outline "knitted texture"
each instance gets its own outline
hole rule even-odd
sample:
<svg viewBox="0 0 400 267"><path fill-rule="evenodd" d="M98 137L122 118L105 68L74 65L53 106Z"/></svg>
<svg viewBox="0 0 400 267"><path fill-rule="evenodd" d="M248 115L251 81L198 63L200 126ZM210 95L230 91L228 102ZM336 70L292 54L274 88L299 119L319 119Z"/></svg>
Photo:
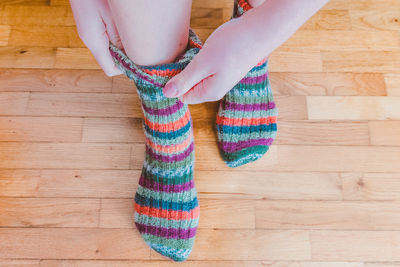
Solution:
<svg viewBox="0 0 400 267"><path fill-rule="evenodd" d="M138 188L135 195L135 224L147 244L157 252L176 261L184 261L189 255L193 246L199 219L199 209L197 195L193 179L194 159L194 150L192 120L187 105L175 98L166 98L163 94L162 89L170 78L181 72L199 51L202 45L200 40L190 28L187 50L178 56L173 63L148 66L137 65L128 58L125 53L111 44L110 51L115 62L127 76L135 82L140 99L144 116L143 126L146 139L146 153Z"/></svg>
<svg viewBox="0 0 400 267"><path fill-rule="evenodd" d="M268 74L268 62L266 57L246 74L246 76L229 91L220 102L219 109L216 120L216 125L218 137L218 143L222 157L229 167L237 167L256 160L263 156L268 150L276 136L277 126L277 111L270 86ZM252 8L246 0L235 0L234 11L231 19L239 17Z"/></svg>

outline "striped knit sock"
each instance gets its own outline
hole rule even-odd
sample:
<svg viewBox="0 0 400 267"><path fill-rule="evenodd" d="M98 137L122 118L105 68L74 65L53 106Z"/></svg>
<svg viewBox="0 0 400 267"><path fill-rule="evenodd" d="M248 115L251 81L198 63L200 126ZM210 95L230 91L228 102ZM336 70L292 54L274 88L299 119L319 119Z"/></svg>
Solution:
<svg viewBox="0 0 400 267"><path fill-rule="evenodd" d="M141 100L144 117L144 130L146 138L146 153L138 188L135 197L135 224L147 244L157 252L176 261L184 261L189 255L193 246L199 218L199 209L196 191L193 178L194 158L194 150L192 121L188 106L175 98L166 98L163 94L162 89L169 79L183 70L201 48L201 41L190 28L188 46L186 51L177 57L173 63L148 66L136 65L119 49L111 45L110 50L115 62L136 85L138 94Z"/></svg>
<svg viewBox="0 0 400 267"><path fill-rule="evenodd" d="M277 127L276 123L277 117L277 110L275 106L268 76L268 62L266 57L249 71L246 76L227 93L220 103L219 109L216 120L219 147L222 156L224 160L229 167L236 167L256 160L263 156L268 150L276 136ZM246 0L235 0L235 6L232 18L240 17L246 11L252 8Z"/></svg>

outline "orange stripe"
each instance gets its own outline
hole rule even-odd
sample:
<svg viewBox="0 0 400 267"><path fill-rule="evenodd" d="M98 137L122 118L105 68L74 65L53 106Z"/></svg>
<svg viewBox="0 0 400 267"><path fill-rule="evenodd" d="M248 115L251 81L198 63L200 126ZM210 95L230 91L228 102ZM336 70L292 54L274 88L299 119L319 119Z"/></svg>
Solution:
<svg viewBox="0 0 400 267"><path fill-rule="evenodd" d="M221 117L217 114L216 123L221 125L238 126L248 126L265 124L268 125L272 123L276 123L277 121L277 117L275 116L264 117L254 118L237 118Z"/></svg>
<svg viewBox="0 0 400 267"><path fill-rule="evenodd" d="M267 58L265 58L261 60L256 66L259 66L263 64L267 61Z"/></svg>
<svg viewBox="0 0 400 267"><path fill-rule="evenodd" d="M175 69L172 70L168 69L164 70L150 69L152 70L147 69L143 69L143 71L147 73L152 75L156 74L162 76L173 76L181 72L183 70Z"/></svg>
<svg viewBox="0 0 400 267"><path fill-rule="evenodd" d="M168 210L153 208L145 206L142 206L135 203L134 206L136 212L142 215L145 215L157 218L171 219L178 220L182 220L195 219L199 217L199 206L190 211L180 211Z"/></svg>
<svg viewBox="0 0 400 267"><path fill-rule="evenodd" d="M189 122L190 118L190 113L188 108L183 117L182 117L176 121L170 122L165 124L157 123L152 122L145 117L147 116L144 116L144 120L147 126L148 126L153 130L155 130L161 132L166 132L175 131L183 127Z"/></svg>
<svg viewBox="0 0 400 267"><path fill-rule="evenodd" d="M172 151L177 152L175 153L182 151L186 148L187 148L190 143L193 139L192 140L193 135L192 132L191 132L187 139L182 143L173 145L169 145L165 146L159 144L153 143L150 139L146 138L146 142L148 146L149 146L154 150L158 152L169 153Z"/></svg>
<svg viewBox="0 0 400 267"><path fill-rule="evenodd" d="M251 9L253 7L245 0L238 0L238 5L245 11L247 11Z"/></svg>
<svg viewBox="0 0 400 267"><path fill-rule="evenodd" d="M192 40L190 38L190 45L195 47L198 48L202 48L202 45L198 44Z"/></svg>

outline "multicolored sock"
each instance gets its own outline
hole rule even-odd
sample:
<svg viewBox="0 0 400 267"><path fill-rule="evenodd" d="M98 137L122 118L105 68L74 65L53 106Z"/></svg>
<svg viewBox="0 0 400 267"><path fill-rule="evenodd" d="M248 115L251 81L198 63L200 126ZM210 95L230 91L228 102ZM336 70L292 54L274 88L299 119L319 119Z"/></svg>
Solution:
<svg viewBox="0 0 400 267"><path fill-rule="evenodd" d="M144 164L135 198L135 224L147 244L157 252L176 261L184 261L189 255L193 246L199 219L199 209L197 195L193 179L194 157L193 129L191 116L187 105L175 98L166 98L163 94L162 89L170 78L182 71L198 52L202 46L201 41L190 28L189 33L189 40L187 50L176 58L174 63L149 66L142 66L134 63L117 47L110 45L110 51L116 64L122 69L127 76L135 82L138 94L141 100L144 117L144 130L146 138L146 151Z"/></svg>
<svg viewBox="0 0 400 267"><path fill-rule="evenodd" d="M229 167L237 167L256 160L263 156L268 150L276 136L277 128L277 111L270 85L268 74L268 64L267 57L254 66L240 82L224 96L220 103L219 109L216 120L216 124L219 146L222 157ZM246 11L252 8L246 0L235 0L234 13L231 18L235 18L240 16Z"/></svg>

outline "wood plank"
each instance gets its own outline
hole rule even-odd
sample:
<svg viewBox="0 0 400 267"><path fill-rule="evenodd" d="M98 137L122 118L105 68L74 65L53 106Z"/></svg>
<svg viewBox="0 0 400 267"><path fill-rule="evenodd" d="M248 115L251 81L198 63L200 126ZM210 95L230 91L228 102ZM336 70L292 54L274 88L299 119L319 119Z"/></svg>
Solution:
<svg viewBox="0 0 400 267"><path fill-rule="evenodd" d="M276 50L270 54L269 59L269 71L274 72L322 72L323 68L322 60L320 52L286 51L280 51Z"/></svg>
<svg viewBox="0 0 400 267"><path fill-rule="evenodd" d="M40 267L41 262L39 261L41 260L16 260L0 259L0 266L7 267Z"/></svg>
<svg viewBox="0 0 400 267"><path fill-rule="evenodd" d="M47 169L43 170L20 170L0 170L0 183L1 187L0 196L7 197L54 197L83 198L87 197L92 198L133 198L136 190L140 174L140 170L54 170Z"/></svg>
<svg viewBox="0 0 400 267"><path fill-rule="evenodd" d="M307 119L307 107L306 98L302 96L278 96L273 98L276 103L277 109L278 109L279 119L283 119L300 120Z"/></svg>
<svg viewBox="0 0 400 267"><path fill-rule="evenodd" d="M400 121L371 121L367 124L369 124L369 128L371 137L371 144L374 145L400 146Z"/></svg>
<svg viewBox="0 0 400 267"><path fill-rule="evenodd" d="M101 69L94 57L91 53L87 48L57 48L55 67L61 69Z"/></svg>
<svg viewBox="0 0 400 267"><path fill-rule="evenodd" d="M400 147L360 146L317 146L295 145L273 145L263 157L256 161L234 169L239 172L243 170L254 171L300 171L347 172L400 172L400 167L399 163L400 155ZM203 143L196 147L196 164L197 170L218 170L225 171L230 170L220 158L218 149L215 145ZM138 168L142 161L143 149L134 145L137 153L132 153L131 168Z"/></svg>
<svg viewBox="0 0 400 267"><path fill-rule="evenodd" d="M135 83L124 75L118 75L112 77L112 92L115 93L127 93L131 94L132 93L136 93L136 87Z"/></svg>
<svg viewBox="0 0 400 267"><path fill-rule="evenodd" d="M237 200L227 199L208 199L200 198L199 201L201 217L199 224L199 228L218 229L255 229L255 204L254 200L245 200L241 199ZM134 210L133 206L134 202L133 198L131 199L101 199L100 222L99 227L106 228L130 228L134 227Z"/></svg>
<svg viewBox="0 0 400 267"><path fill-rule="evenodd" d="M78 168L117 169L126 169L129 167L130 145L118 144L92 144L70 143L20 143L9 142L5 143L0 143L0 168Z"/></svg>
<svg viewBox="0 0 400 267"><path fill-rule="evenodd" d="M308 118L312 120L396 120L400 119L400 97L361 96L307 96Z"/></svg>
<svg viewBox="0 0 400 267"><path fill-rule="evenodd" d="M353 261L398 261L400 258L400 231L311 231L310 234L312 257L313 260L332 261L330 260Z"/></svg>
<svg viewBox="0 0 400 267"><path fill-rule="evenodd" d="M107 117L142 117L142 111L137 99L137 94L117 94L95 93L34 93L31 93L26 112L27 115L63 116L84 116Z"/></svg>
<svg viewBox="0 0 400 267"><path fill-rule="evenodd" d="M384 79L386 84L387 90L387 94L390 96L400 96L400 74L398 73L387 73L386 75L385 73Z"/></svg>
<svg viewBox="0 0 400 267"><path fill-rule="evenodd" d="M53 6L68 6L69 4L69 0L50 0L50 5Z"/></svg>
<svg viewBox="0 0 400 267"><path fill-rule="evenodd" d="M3 0L2 3L2 5L36 5L40 6L44 5L48 5L48 0Z"/></svg>
<svg viewBox="0 0 400 267"><path fill-rule="evenodd" d="M375 1L367 0L360 0L356 1L352 1L349 3L351 22L352 28L356 30L360 29L365 30L399 30L400 28L399 16L400 12L400 8L395 0L390 1L380 0Z"/></svg>
<svg viewBox="0 0 400 267"><path fill-rule="evenodd" d="M29 46L52 47L86 47L80 39L77 32L76 27L66 26L42 26L12 26L10 37L8 43L9 46Z"/></svg>
<svg viewBox="0 0 400 267"><path fill-rule="evenodd" d="M217 267L223 267L227 266L234 267L261 267L265 266L272 267L346 267L364 267L364 263L358 262L321 262L299 261L256 261L252 260L246 261L226 261L192 260L190 258L184 262L180 262L179 265L183 267L206 267L210 266ZM131 260L123 261L85 260L41 260L40 267L66 267L70 266L79 267L104 267L108 266L131 267L151 267L155 266L162 267L172 267L177 265L173 261L158 260L144 261L140 260L130 261ZM378 267L378 265L371 265L371 267ZM381 265L385 267L390 267L389 265Z"/></svg>
<svg viewBox="0 0 400 267"><path fill-rule="evenodd" d="M278 124L278 132L277 137L274 143L277 144L324 145L370 145L368 124L365 122L336 122L314 121L280 121Z"/></svg>
<svg viewBox="0 0 400 267"><path fill-rule="evenodd" d="M8 44L11 29L10 26L6 25L0 25L0 46L7 46Z"/></svg>
<svg viewBox="0 0 400 267"><path fill-rule="evenodd" d="M145 143L145 137L143 131L142 119L136 118L86 118L84 121L82 141L85 142L104 142L117 143L121 142L138 143Z"/></svg>
<svg viewBox="0 0 400 267"><path fill-rule="evenodd" d="M19 92L23 92L27 91L32 92L77 92L81 93L85 92L92 93L100 93L111 92L112 83L112 79L106 76L103 71L93 70L59 70L29 69L0 69L0 91Z"/></svg>
<svg viewBox="0 0 400 267"><path fill-rule="evenodd" d="M276 95L301 95L322 96L326 95L330 96L359 95L382 96L386 95L386 85L385 87L386 75L384 80L383 74L375 73L299 73L273 72L269 76L273 93Z"/></svg>
<svg viewBox="0 0 400 267"><path fill-rule="evenodd" d="M214 198L227 198L231 199L235 198L256 199L293 199L338 200L342 199L341 186L341 181L337 173L323 173L301 172L294 173L290 172L271 172L251 171L247 172L231 171L208 171L196 171L195 176L196 186L200 196Z"/></svg>
<svg viewBox="0 0 400 267"><path fill-rule="evenodd" d="M299 50L308 50L313 51L316 49L322 51L328 51L332 52L339 51L349 51L353 52L358 51L400 51L400 34L396 31L374 31L352 30L299 30L287 41L278 49L282 51L294 49Z"/></svg>
<svg viewBox="0 0 400 267"><path fill-rule="evenodd" d="M1 242L0 247L0 257L3 258L48 259L149 259L149 248L142 239L137 231L130 229L105 229L83 228L0 228L0 238L8 242Z"/></svg>
<svg viewBox="0 0 400 267"><path fill-rule="evenodd" d="M59 198L0 198L0 227L96 227L99 223L100 199L91 199L85 198L81 199Z"/></svg>
<svg viewBox="0 0 400 267"><path fill-rule="evenodd" d="M191 15L190 22L191 27L198 28L209 28L214 29L220 26L223 22L223 12L222 8L214 8L206 7L208 8L203 8L197 7L199 8L192 9Z"/></svg>
<svg viewBox="0 0 400 267"><path fill-rule="evenodd" d="M331 0L321 9L330 10L344 10L348 9L348 0Z"/></svg>
<svg viewBox="0 0 400 267"><path fill-rule="evenodd" d="M321 10L308 20L300 29L303 30L311 30L315 31L320 30L351 30L351 24L350 22L351 20L348 9L342 9L347 7L340 7L340 9L326 10Z"/></svg>
<svg viewBox="0 0 400 267"><path fill-rule="evenodd" d="M381 262L377 263L366 262L364 266L367 267L396 267L400 266L400 263L393 262L387 263L385 263Z"/></svg>
<svg viewBox="0 0 400 267"><path fill-rule="evenodd" d="M0 47L0 68L53 68L55 63L55 58L56 52L54 48L30 47Z"/></svg>
<svg viewBox="0 0 400 267"><path fill-rule="evenodd" d="M0 141L25 142L81 142L83 120L80 118L60 118L38 117L0 117Z"/></svg>
<svg viewBox="0 0 400 267"><path fill-rule="evenodd" d="M2 92L1 94L0 92L0 114L5 115L19 115L24 114L26 109L29 98L29 93L24 92L12 93L7 93Z"/></svg>
<svg viewBox="0 0 400 267"><path fill-rule="evenodd" d="M388 172L386 173L342 173L341 175L343 190L343 198L347 200L400 200L400 173L392 173Z"/></svg>
<svg viewBox="0 0 400 267"><path fill-rule="evenodd" d="M289 199L330 200L342 200L341 181L338 173L266 172L245 172L195 171L196 188L201 199L209 198L218 199ZM17 197L69 197L114 198L133 198L136 190L141 170L47 170L0 170L0 196Z"/></svg>
<svg viewBox="0 0 400 267"><path fill-rule="evenodd" d="M258 200L256 203L256 229L303 229L350 230L399 230L400 215L400 207L399 202L346 201L284 201Z"/></svg>
<svg viewBox="0 0 400 267"><path fill-rule="evenodd" d="M400 53L391 51L340 51L332 52L322 52L321 55L323 63L323 70L326 72L365 72L386 73L390 73L397 72L400 67Z"/></svg>
<svg viewBox="0 0 400 267"><path fill-rule="evenodd" d="M75 24L73 17L72 12L70 8L65 6L39 6L17 5L6 5L0 17L0 22L5 25L20 26L36 26L40 25L53 26L74 26Z"/></svg>

